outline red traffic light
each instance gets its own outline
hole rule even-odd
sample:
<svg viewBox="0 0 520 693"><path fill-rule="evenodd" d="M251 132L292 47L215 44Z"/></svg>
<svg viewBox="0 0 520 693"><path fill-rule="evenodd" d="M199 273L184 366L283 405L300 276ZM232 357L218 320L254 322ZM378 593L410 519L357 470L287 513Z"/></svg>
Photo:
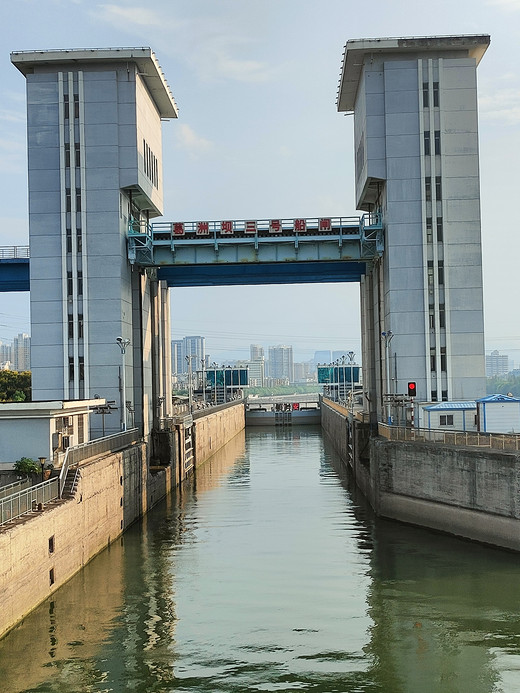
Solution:
<svg viewBox="0 0 520 693"><path fill-rule="evenodd" d="M413 397L417 396L416 395L416 382L408 382L408 396Z"/></svg>

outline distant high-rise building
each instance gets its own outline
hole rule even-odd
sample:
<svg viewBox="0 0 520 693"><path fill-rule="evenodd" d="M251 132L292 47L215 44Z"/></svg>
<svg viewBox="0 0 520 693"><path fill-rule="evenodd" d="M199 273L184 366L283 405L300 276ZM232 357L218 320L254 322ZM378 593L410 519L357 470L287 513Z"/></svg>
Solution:
<svg viewBox="0 0 520 693"><path fill-rule="evenodd" d="M177 374L184 372L183 367L184 369L183 344L183 340L172 340L171 344L172 358L172 373Z"/></svg>
<svg viewBox="0 0 520 693"><path fill-rule="evenodd" d="M13 339L12 352L12 364L13 370L21 372L30 370L30 352L31 338L26 333L21 333Z"/></svg>
<svg viewBox="0 0 520 693"><path fill-rule="evenodd" d="M279 345L277 346L269 347L269 377L276 379L288 378L290 382L294 382L293 346Z"/></svg>
<svg viewBox="0 0 520 693"><path fill-rule="evenodd" d="M263 387L265 383L265 366L264 349L261 345L255 344L251 344L250 347L249 378L250 385L261 387Z"/></svg>
<svg viewBox="0 0 520 693"><path fill-rule="evenodd" d="M262 359L264 359L264 349L261 345L255 344L251 344L250 347L250 357L251 361L256 361Z"/></svg>
<svg viewBox="0 0 520 693"><path fill-rule="evenodd" d="M10 363L12 359L12 344L5 344L0 342L0 364L9 362Z"/></svg>
<svg viewBox="0 0 520 693"><path fill-rule="evenodd" d="M489 377L504 375L508 373L510 369L509 366L509 359L508 355L500 354L498 350L494 350L488 355L486 355L486 376Z"/></svg>
<svg viewBox="0 0 520 693"><path fill-rule="evenodd" d="M202 361L206 362L205 343L205 337L199 336L186 336L180 340L172 340L171 344L172 350L172 372L178 374L188 373L188 367L187 356L192 357L192 371L195 372L201 369L202 365Z"/></svg>
<svg viewBox="0 0 520 693"><path fill-rule="evenodd" d="M310 362L302 362L294 363L294 383L305 382L310 380L316 371L313 362L309 361Z"/></svg>
<svg viewBox="0 0 520 693"><path fill-rule="evenodd" d="M319 363L324 364L328 364L332 362L331 355L331 350L320 350L315 352L313 360L315 365Z"/></svg>

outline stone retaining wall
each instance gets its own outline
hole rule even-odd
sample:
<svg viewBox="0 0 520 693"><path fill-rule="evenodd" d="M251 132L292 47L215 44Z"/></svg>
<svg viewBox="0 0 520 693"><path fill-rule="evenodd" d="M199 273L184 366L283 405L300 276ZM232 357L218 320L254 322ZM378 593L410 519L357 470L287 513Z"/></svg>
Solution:
<svg viewBox="0 0 520 693"><path fill-rule="evenodd" d="M170 435L171 463L167 466L149 467L147 459L148 452L146 443L135 444L122 451L100 456L81 465L77 490L74 499L58 501L48 505L42 512L24 516L11 525L4 525L0 531L0 592L3 598L0 613L0 637L68 580L96 555L122 534L129 526L169 493L179 483L181 464L179 457L178 432L172 431ZM196 429L196 465L200 464L235 436L244 428L244 405L239 403L223 410L198 418L194 425Z"/></svg>
<svg viewBox="0 0 520 693"><path fill-rule="evenodd" d="M436 443L393 441L375 437L368 441L369 454L364 457L363 452L366 448L359 432L362 427L357 421L354 445L355 455L354 464L348 458L349 432L347 422L348 412L323 401L322 406L322 426L341 457L350 468L357 484L379 516L429 528L491 545L520 551L520 453Z"/></svg>

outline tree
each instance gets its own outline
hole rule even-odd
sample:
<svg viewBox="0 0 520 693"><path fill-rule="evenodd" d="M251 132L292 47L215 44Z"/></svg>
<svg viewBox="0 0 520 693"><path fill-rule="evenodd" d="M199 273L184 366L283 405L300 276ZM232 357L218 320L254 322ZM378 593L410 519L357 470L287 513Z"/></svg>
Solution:
<svg viewBox="0 0 520 693"><path fill-rule="evenodd" d="M20 372L5 370L0 371L0 402L16 402L31 401L31 371Z"/></svg>
<svg viewBox="0 0 520 693"><path fill-rule="evenodd" d="M34 460L27 457L23 457L16 461L13 466L14 470L18 473L25 476L29 476L32 474L39 474L41 470L41 466Z"/></svg>

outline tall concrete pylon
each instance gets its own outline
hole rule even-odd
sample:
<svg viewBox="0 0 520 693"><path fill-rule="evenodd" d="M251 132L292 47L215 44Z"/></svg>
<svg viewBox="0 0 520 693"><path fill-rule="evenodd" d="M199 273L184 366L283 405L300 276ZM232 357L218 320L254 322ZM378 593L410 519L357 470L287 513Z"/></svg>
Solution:
<svg viewBox="0 0 520 693"><path fill-rule="evenodd" d="M125 49L53 50L11 53L12 63L26 76L29 179L29 219L31 288L32 386L34 400L84 399L97 396L116 401L126 400L123 415L106 417L106 432L135 424L149 432L154 418L171 415L171 365L169 293L165 283L156 281L153 268L145 271L132 268L127 259L126 241L129 224L146 222L162 213L163 200L161 119L177 117L177 107L154 54L149 47ZM119 337L130 342L123 355L115 339Z"/></svg>
<svg viewBox="0 0 520 693"><path fill-rule="evenodd" d="M346 43L337 103L338 111L353 113L357 209L382 212L385 230L385 253L361 281L364 382L375 414L382 421L390 415L390 407L384 402L386 394L407 394L407 381L416 382L418 401L469 400L485 395L485 375L476 69L490 42L488 35L351 40Z"/></svg>

